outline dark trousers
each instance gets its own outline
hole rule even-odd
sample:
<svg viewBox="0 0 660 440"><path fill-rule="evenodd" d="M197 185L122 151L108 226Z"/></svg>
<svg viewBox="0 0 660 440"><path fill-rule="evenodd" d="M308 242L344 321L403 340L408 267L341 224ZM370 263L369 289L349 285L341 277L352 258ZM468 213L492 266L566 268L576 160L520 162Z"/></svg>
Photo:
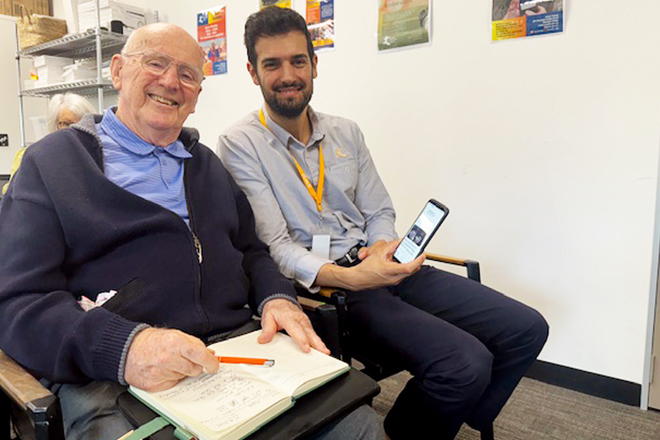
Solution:
<svg viewBox="0 0 660 440"><path fill-rule="evenodd" d="M393 365L409 371L413 376L399 396L385 420L385 430L392 440L418 438L453 439L464 422L478 430L488 427L497 416L524 374L539 354L548 336L548 324L538 312L479 283L425 265L419 272L393 287L347 293L350 331L355 342L354 350L387 365Z"/></svg>

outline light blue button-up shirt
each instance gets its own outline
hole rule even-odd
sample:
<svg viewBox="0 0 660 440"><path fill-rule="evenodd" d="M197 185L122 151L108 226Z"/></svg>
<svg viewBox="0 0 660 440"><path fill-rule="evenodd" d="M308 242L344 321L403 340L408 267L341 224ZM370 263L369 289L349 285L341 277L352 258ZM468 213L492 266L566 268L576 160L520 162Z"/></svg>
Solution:
<svg viewBox="0 0 660 440"><path fill-rule="evenodd" d="M283 274L308 288L312 286L321 267L341 257L352 247L359 243L369 245L379 240L389 241L398 238L394 229L395 215L391 200L378 174L357 124L346 119L315 112L309 107L308 112L312 125L312 136L305 146L275 123L263 108L267 128L260 123L258 111L253 112L226 131L219 139L219 152L224 164L247 196L255 215L257 232L261 240L269 245L271 254ZM294 156L316 189L320 173L319 162L319 149L322 145L325 165L325 180L321 213L302 181L291 157ZM310 252L314 235L330 235L330 259L323 258Z"/></svg>
<svg viewBox="0 0 660 440"><path fill-rule="evenodd" d="M107 109L100 123L95 125L103 147L105 174L113 183L138 196L155 203L177 214L189 225L189 218L183 181L184 169L184 160L193 157L185 148L182 142L178 139L164 148L153 145L140 138L127 127L115 114L114 109Z"/></svg>

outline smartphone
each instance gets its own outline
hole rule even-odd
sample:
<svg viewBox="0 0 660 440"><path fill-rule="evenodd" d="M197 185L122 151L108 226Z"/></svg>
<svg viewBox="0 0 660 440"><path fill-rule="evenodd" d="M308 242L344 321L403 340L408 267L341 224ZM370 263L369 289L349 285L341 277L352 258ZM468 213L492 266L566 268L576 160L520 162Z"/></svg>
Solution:
<svg viewBox="0 0 660 440"><path fill-rule="evenodd" d="M425 206L413 224L397 247L393 255L394 260L401 263L407 263L413 260L423 253L426 246L437 230L449 213L449 209L438 201L430 199Z"/></svg>

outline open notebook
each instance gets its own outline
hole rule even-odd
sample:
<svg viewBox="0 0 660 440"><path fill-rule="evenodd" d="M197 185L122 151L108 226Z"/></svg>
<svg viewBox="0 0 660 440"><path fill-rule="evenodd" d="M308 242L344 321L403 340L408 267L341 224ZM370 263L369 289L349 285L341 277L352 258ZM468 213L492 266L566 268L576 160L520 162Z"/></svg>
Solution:
<svg viewBox="0 0 660 440"><path fill-rule="evenodd" d="M304 354L291 338L281 333L276 334L272 342L265 344L258 344L257 339L261 331L251 333L208 346L220 356L249 357L275 359L274 367L268 367L237 364L221 364L218 373L185 379L169 390L151 393L132 387L128 390L155 411L201 440L236 440L244 438L275 417L290 408L294 403L295 399L349 370L349 366L343 362L314 350Z"/></svg>

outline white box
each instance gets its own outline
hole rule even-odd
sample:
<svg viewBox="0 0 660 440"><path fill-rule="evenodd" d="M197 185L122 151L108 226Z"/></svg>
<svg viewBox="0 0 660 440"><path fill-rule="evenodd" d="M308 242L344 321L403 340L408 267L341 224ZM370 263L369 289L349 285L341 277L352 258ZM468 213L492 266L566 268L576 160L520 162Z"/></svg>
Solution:
<svg viewBox="0 0 660 440"><path fill-rule="evenodd" d="M129 35L131 31L146 24L147 21L145 11L146 10L111 0L101 0L99 4L100 26L109 29L111 28L111 21L116 20L120 21L124 24L125 30L125 34ZM78 26L81 31L96 27L96 18L95 1L80 3L78 10L79 21Z"/></svg>
<svg viewBox="0 0 660 440"><path fill-rule="evenodd" d="M39 68L47 65L50 66L60 66L74 63L72 59L53 56L41 55L43 56L38 56L33 59L33 63L35 67Z"/></svg>

